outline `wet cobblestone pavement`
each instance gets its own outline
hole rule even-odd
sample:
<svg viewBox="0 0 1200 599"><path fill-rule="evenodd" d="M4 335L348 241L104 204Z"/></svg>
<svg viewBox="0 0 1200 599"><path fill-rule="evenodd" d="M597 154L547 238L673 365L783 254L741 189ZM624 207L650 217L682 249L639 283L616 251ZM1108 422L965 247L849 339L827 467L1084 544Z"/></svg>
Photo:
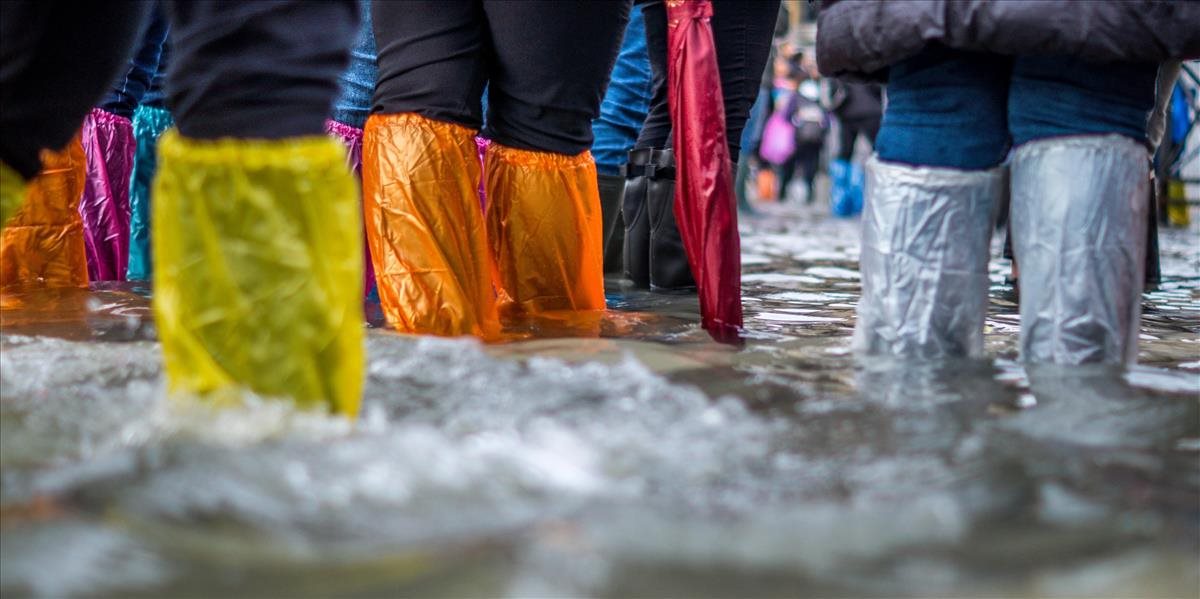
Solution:
<svg viewBox="0 0 1200 599"><path fill-rule="evenodd" d="M695 298L638 292L609 280L610 311L602 318L534 321L513 328L527 340L487 347L471 341L405 337L374 327L368 336L369 368L363 415L357 423L293 411L278 402L259 401L225 412L165 399L145 288L100 285L91 291L21 291L4 295L0 351L0 591L7 595L229 596L799 596L1196 596L1200 548L1200 227L1162 232L1164 284L1145 295L1140 365L1132 370L1024 368L1016 362L1017 310L1005 260L993 261L986 359L924 364L857 360L848 350L858 292L856 221L830 221L814 208L773 207L742 223L747 346L739 351L711 343L697 325Z"/></svg>

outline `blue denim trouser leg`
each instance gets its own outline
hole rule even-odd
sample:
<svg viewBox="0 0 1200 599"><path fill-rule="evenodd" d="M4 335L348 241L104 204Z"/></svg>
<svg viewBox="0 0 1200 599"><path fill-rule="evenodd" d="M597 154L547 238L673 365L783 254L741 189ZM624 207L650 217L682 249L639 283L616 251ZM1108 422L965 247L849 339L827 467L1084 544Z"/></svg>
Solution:
<svg viewBox="0 0 1200 599"><path fill-rule="evenodd" d="M1054 136L1118 133L1144 142L1147 117L1154 104L1156 65L1135 63L1098 65L1063 57L1005 57L933 47L889 69L888 102L876 146L880 159L909 164L983 170L1001 164L1012 145Z"/></svg>
<svg viewBox="0 0 1200 599"><path fill-rule="evenodd" d="M141 33L141 40L125 71L98 106L108 112L131 120L137 107L151 88L157 73L161 71L160 59L168 33L169 25L162 6L156 5L149 21Z"/></svg>

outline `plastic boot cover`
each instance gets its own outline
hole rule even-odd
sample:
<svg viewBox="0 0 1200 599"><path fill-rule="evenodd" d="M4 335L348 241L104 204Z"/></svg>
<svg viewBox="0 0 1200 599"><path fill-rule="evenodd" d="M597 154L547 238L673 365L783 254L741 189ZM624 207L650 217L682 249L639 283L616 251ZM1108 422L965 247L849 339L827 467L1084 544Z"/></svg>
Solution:
<svg viewBox="0 0 1200 599"><path fill-rule="evenodd" d="M598 174L598 186L604 230L603 236L604 258L604 274L620 274L623 270L624 226L621 211L625 182L625 178L621 176Z"/></svg>
<svg viewBox="0 0 1200 599"><path fill-rule="evenodd" d="M488 203L487 213L488 235L500 305L505 312L532 314L561 310L603 310L605 306L603 275L602 221L594 159L588 150L574 156L514 149L494 142L488 148L485 164Z"/></svg>
<svg viewBox="0 0 1200 599"><path fill-rule="evenodd" d="M1145 262L1147 202L1149 179L1148 153L1142 144L1120 135L1053 138L1020 145L1011 158L1013 243L1021 277L1021 354L1025 361L1070 364L1090 362L1132 363L1136 357Z"/></svg>
<svg viewBox="0 0 1200 599"><path fill-rule="evenodd" d="M361 183L363 136L363 130L334 120L327 120L325 124L325 132L345 146L346 162L347 167ZM369 297L375 286L374 270L366 243L364 243L364 295ZM364 240L366 239L365 222L364 218Z"/></svg>
<svg viewBox="0 0 1200 599"><path fill-rule="evenodd" d="M275 140L190 140L170 131L160 139L160 169L154 187L155 208L152 215L155 280L154 307L169 388L174 392L205 395L216 401L239 399L243 388L264 396L290 398L303 407L324 407L348 415L357 414L363 380L364 361L361 230L359 206L352 177L344 167L344 151L335 141L323 136Z"/></svg>
<svg viewBox="0 0 1200 599"><path fill-rule="evenodd" d="M932 358L981 355L983 347L983 327L987 309L989 241L1004 180L1002 167L979 172L945 168L917 167L880 161L874 156L867 162L866 195L860 263L862 294L857 310L854 344L859 352L910 358Z"/></svg>
<svg viewBox="0 0 1200 599"><path fill-rule="evenodd" d="M369 116L365 129L363 185L370 253L374 263L382 308L389 324L401 332L450 336L473 335L491 339L500 333L489 263L486 230L478 195L480 168L473 130L408 113Z"/></svg>
<svg viewBox="0 0 1200 599"><path fill-rule="evenodd" d="M22 177L14 170L0 160L0 233L2 233L5 224L13 216L24 201L26 190L26 185Z"/></svg>
<svg viewBox="0 0 1200 599"><path fill-rule="evenodd" d="M830 211L832 215L839 217L848 217L856 215L862 211L863 197L863 169L850 161L836 159L830 162L829 168L831 180Z"/></svg>
<svg viewBox="0 0 1200 599"><path fill-rule="evenodd" d="M646 172L651 162L652 148L632 149L625 167L626 181L622 199L622 217L625 230L623 245L623 267L625 277L631 280L637 288L647 289L650 285L649 264L650 240L650 226L647 205L647 195L649 180Z"/></svg>
<svg viewBox="0 0 1200 599"><path fill-rule="evenodd" d="M85 287L89 284L82 222L78 210L78 203L84 187L86 161L79 137L77 135L61 152L41 152L42 171L26 185L24 203L9 220L0 240L0 286L7 287L19 285L36 284L54 287Z"/></svg>
<svg viewBox="0 0 1200 599"><path fill-rule="evenodd" d="M150 243L151 186L157 167L157 146L159 137L174 123L168 110L146 106L138 106L133 119L133 130L137 148L130 179L130 237L129 254L126 276L127 280L140 281L148 279L152 271L152 261Z"/></svg>
<svg viewBox="0 0 1200 599"><path fill-rule="evenodd" d="M650 285L652 289L669 290L694 289L696 285L678 227L675 214L675 166L674 153L670 148L654 152L653 161L655 167L650 175L647 190L647 207L650 224L650 251L649 255Z"/></svg>
<svg viewBox="0 0 1200 599"><path fill-rule="evenodd" d="M130 120L96 108L85 118L82 131L83 148L87 158L87 179L79 210L83 218L89 275L92 280L125 280L129 250L130 216L129 186L136 148L132 124Z"/></svg>

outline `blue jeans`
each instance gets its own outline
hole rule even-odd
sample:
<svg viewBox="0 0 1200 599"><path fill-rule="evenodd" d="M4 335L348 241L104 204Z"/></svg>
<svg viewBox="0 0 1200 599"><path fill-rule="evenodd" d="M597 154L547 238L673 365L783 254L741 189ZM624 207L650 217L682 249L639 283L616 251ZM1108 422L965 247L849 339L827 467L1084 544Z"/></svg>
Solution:
<svg viewBox="0 0 1200 599"><path fill-rule="evenodd" d="M168 34L169 24L162 5L155 5L149 20L142 31L139 44L129 62L128 67L99 105L102 109L116 115L131 119L138 105L142 103L149 103L161 108L163 96L161 85L165 68L165 42Z"/></svg>
<svg viewBox="0 0 1200 599"><path fill-rule="evenodd" d="M634 146L649 108L652 91L649 57L647 50L643 15L641 10L632 10L626 27L622 44L600 110L600 116L592 122L594 141L591 149L599 174L619 175L621 166L627 162L628 151Z"/></svg>
<svg viewBox="0 0 1200 599"><path fill-rule="evenodd" d="M919 165L983 170L1001 164L1012 146L1050 137L1095 134L1121 134L1146 143L1147 118L1155 103L1157 64L1148 63L1092 64L1065 57L1020 56L1013 57L967 52L936 46L890 67L885 114L876 142L876 151L882 160Z"/></svg>
<svg viewBox="0 0 1200 599"><path fill-rule="evenodd" d="M331 118L341 123L361 129L364 125L370 110L377 72L375 39L371 19L369 2L362 0L360 4L360 28L351 52L349 65L339 78L340 94L334 105Z"/></svg>

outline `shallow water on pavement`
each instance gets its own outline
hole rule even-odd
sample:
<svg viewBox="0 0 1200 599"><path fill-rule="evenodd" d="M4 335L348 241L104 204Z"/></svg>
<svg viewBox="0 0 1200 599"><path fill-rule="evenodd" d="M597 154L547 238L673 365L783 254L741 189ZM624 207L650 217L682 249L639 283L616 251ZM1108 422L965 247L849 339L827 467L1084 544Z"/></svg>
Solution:
<svg viewBox="0 0 1200 599"><path fill-rule="evenodd" d="M1163 232L1165 284L1145 297L1140 366L1129 371L1024 369L1015 362L1018 319L1005 261L995 260L986 359L928 365L856 360L848 350L857 293L857 222L828 220L815 209L777 207L743 224L747 345L739 351L711 343L697 325L695 298L638 292L609 280L610 311L601 319L535 320L514 329L530 339L502 345L400 336L372 327L364 411L357 423L293 411L279 402L252 400L242 409L218 411L165 398L146 289L128 285L98 286L90 291L30 291L5 294L0 340L0 591L7 595L485 596L818 595L1194 596L1200 580L1195 564L1200 550L1200 228Z"/></svg>

